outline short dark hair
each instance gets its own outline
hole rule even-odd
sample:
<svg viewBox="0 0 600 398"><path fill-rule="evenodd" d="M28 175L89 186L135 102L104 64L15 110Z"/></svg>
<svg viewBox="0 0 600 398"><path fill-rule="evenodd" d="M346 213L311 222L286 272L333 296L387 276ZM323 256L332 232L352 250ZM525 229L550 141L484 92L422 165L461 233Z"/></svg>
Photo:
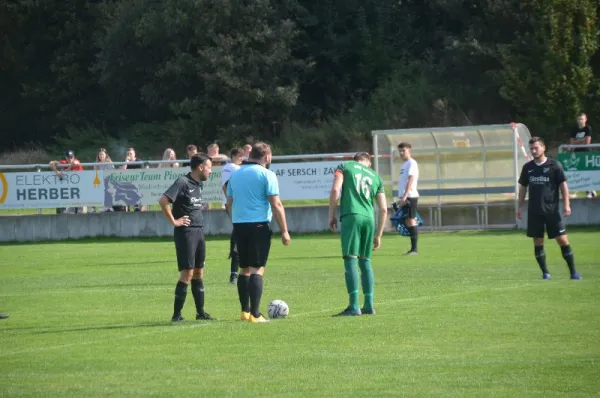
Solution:
<svg viewBox="0 0 600 398"><path fill-rule="evenodd" d="M367 152L359 152L354 155L353 160L356 161L366 160L370 160L370 154Z"/></svg>
<svg viewBox="0 0 600 398"><path fill-rule="evenodd" d="M212 161L211 157L204 153L195 153L190 159L190 166L192 170L193 170L200 166L205 164L208 161Z"/></svg>
<svg viewBox="0 0 600 398"><path fill-rule="evenodd" d="M407 149L412 149L412 145L409 143L405 142L401 142L398 146L398 149L404 149L409 148Z"/></svg>
<svg viewBox="0 0 600 398"><path fill-rule="evenodd" d="M241 148L236 147L232 149L231 148L230 154L230 158L232 158L239 155L243 155L244 154L244 150Z"/></svg>
<svg viewBox="0 0 600 398"><path fill-rule="evenodd" d="M270 153L271 153L271 149L270 145L264 142L257 142L252 145L252 149L249 155L249 158L254 159L256 160L261 159L266 155Z"/></svg>
<svg viewBox="0 0 600 398"><path fill-rule="evenodd" d="M545 146L544 140L541 137L535 136L529 140L529 145L533 145L534 143L539 142L540 144Z"/></svg>
<svg viewBox="0 0 600 398"><path fill-rule="evenodd" d="M186 147L186 151L190 151L195 150L197 151L197 146L192 144L191 144Z"/></svg>

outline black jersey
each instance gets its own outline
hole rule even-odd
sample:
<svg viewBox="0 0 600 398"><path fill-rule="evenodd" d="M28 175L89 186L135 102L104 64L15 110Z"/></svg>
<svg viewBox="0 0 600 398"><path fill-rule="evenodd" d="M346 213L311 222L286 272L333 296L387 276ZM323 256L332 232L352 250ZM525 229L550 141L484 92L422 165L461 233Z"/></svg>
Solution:
<svg viewBox="0 0 600 398"><path fill-rule="evenodd" d="M561 164L551 159L547 159L545 162L539 165L533 160L524 165L519 180L519 184L525 187L528 187L529 195L528 214L554 214L559 212L559 197L560 185L567 180Z"/></svg>
<svg viewBox="0 0 600 398"><path fill-rule="evenodd" d="M203 225L202 206L202 192L203 186L202 182L196 181L189 173L178 178L173 184L164 194L173 205L172 213L175 219L185 216L189 216L190 222L189 227L200 227Z"/></svg>
<svg viewBox="0 0 600 398"><path fill-rule="evenodd" d="M576 139L582 139L589 136L590 138L592 135L592 127L589 125L587 125L581 128L577 126L572 130L571 134L571 138ZM584 148L575 148L574 151L579 152L587 151L592 149Z"/></svg>

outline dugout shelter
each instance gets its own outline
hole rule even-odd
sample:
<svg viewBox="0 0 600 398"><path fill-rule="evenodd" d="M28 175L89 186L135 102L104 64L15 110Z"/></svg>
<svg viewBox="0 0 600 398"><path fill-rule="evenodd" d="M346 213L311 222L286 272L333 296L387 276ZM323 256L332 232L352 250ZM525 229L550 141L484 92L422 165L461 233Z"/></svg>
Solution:
<svg viewBox="0 0 600 398"><path fill-rule="evenodd" d="M420 212L425 221L425 228L430 230L506 228L517 226L515 213L518 200L518 180L521 167L532 158L527 145L531 135L524 123L452 127L385 130L372 131L373 141L374 167L384 180L389 199L397 199L399 174L403 161L399 156L397 147L402 141L412 144L412 156L418 162L420 174L418 184Z"/></svg>

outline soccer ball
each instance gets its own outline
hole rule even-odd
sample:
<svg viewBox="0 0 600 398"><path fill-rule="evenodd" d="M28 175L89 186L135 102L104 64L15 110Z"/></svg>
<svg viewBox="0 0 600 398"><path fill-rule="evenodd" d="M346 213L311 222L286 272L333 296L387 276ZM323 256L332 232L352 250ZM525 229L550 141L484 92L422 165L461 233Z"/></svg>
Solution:
<svg viewBox="0 0 600 398"><path fill-rule="evenodd" d="M287 304L282 300L274 300L269 303L268 308L268 314L271 319L288 317L289 312L289 308Z"/></svg>

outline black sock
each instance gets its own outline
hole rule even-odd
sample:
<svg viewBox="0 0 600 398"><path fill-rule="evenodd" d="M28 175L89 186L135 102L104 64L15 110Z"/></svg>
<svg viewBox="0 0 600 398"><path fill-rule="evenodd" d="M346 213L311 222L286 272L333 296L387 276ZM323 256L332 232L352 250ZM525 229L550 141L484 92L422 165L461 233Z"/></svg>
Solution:
<svg viewBox="0 0 600 398"><path fill-rule="evenodd" d="M188 284L184 283L185 282L178 281L175 291L174 310L173 318L181 315L181 311L184 305L186 299Z"/></svg>
<svg viewBox="0 0 600 398"><path fill-rule="evenodd" d="M543 273L549 273L549 272L546 265L546 256L544 251L544 247L543 245L541 246L534 246L535 256L540 268L541 269Z"/></svg>
<svg viewBox="0 0 600 398"><path fill-rule="evenodd" d="M258 317L260 314L260 303L263 291L263 279L262 275L256 274L252 274L249 279L249 285L248 283L250 297L251 313L253 316Z"/></svg>
<svg viewBox="0 0 600 398"><path fill-rule="evenodd" d="M561 246L562 255L565 260L566 261L569 268L571 274L573 274L576 272L573 252L569 244L565 246Z"/></svg>
<svg viewBox="0 0 600 398"><path fill-rule="evenodd" d="M192 279L191 283L192 291L196 307L197 314L202 315L204 314L204 287L202 279Z"/></svg>
<svg viewBox="0 0 600 398"><path fill-rule="evenodd" d="M249 285L249 281L250 277L247 275L239 275L237 282L238 294L241 307L241 311L246 312L250 312L250 304Z"/></svg>
<svg viewBox="0 0 600 398"><path fill-rule="evenodd" d="M409 226L411 227L407 227L408 231L409 231L411 243L411 247L410 251L412 251L417 252L418 236L418 227L416 226Z"/></svg>
<svg viewBox="0 0 600 398"><path fill-rule="evenodd" d="M231 254L231 264L230 269L232 274L236 273L237 275L239 268L239 258L238 254L234 252L234 253Z"/></svg>
<svg viewBox="0 0 600 398"><path fill-rule="evenodd" d="M229 258L231 259L231 263L230 268L232 274L237 273L238 273L239 267L239 255L237 251L237 246L232 237L230 241L230 254Z"/></svg>

